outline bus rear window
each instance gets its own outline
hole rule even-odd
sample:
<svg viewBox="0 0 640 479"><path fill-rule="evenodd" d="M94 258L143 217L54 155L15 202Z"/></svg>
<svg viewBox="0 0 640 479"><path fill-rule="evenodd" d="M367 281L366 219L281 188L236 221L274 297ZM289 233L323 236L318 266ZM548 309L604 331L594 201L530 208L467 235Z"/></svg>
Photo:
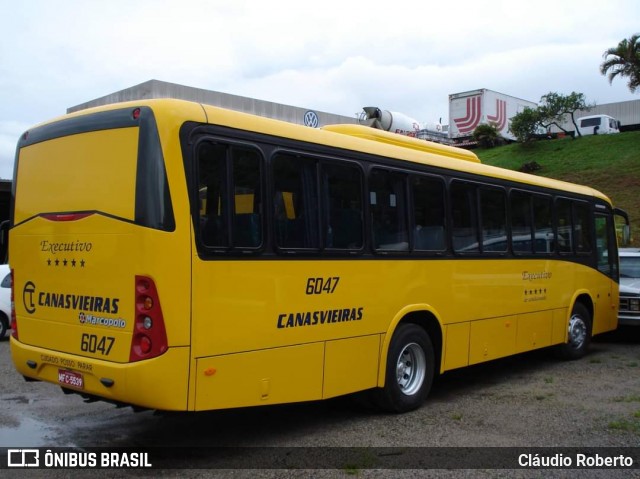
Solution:
<svg viewBox="0 0 640 479"><path fill-rule="evenodd" d="M153 113L150 108L137 108L137 115L132 115L132 109L118 110L71 118L39 127L26 133L20 141L15 190L15 206L13 214L13 225L42 214L88 211L95 212L156 229L173 230L175 226L162 151Z"/></svg>
<svg viewBox="0 0 640 479"><path fill-rule="evenodd" d="M17 204L14 221L18 222L44 212L97 211L133 221L135 210L135 192L138 145L138 128L123 128L113 130L97 131L58 138L28 146L21 150L18 167Z"/></svg>

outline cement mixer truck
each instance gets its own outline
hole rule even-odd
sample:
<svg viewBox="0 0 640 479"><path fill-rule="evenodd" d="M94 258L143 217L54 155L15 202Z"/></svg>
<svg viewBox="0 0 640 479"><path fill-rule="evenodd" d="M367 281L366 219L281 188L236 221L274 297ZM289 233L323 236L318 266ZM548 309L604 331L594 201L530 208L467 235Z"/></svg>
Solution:
<svg viewBox="0 0 640 479"><path fill-rule="evenodd" d="M358 122L362 125L368 126L390 132L417 138L435 140L430 137L438 137L447 138L440 123L421 123L405 114L381 109L377 107L364 107L358 118Z"/></svg>

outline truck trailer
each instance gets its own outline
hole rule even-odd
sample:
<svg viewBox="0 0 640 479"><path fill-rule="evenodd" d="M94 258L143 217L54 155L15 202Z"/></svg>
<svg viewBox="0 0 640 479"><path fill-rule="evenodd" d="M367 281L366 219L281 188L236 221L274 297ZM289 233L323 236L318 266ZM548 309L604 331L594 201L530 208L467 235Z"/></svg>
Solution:
<svg viewBox="0 0 640 479"><path fill-rule="evenodd" d="M449 95L449 138L458 143L462 143L471 138L476 127L481 124L494 124L497 128L500 135L509 140L516 140L515 136L509 131L510 119L526 108L537 108L536 103L511 96L487 89L478 89Z"/></svg>

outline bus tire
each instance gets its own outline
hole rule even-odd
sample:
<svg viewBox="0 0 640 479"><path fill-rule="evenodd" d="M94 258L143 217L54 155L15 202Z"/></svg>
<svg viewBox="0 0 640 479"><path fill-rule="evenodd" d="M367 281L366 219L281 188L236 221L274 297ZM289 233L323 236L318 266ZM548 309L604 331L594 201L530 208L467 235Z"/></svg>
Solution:
<svg viewBox="0 0 640 479"><path fill-rule="evenodd" d="M581 358L586 354L591 340L592 323L591 316L587 308L582 303L576 303L573 308L568 326L568 337L567 342L557 347L558 356L563 359L572 360Z"/></svg>
<svg viewBox="0 0 640 479"><path fill-rule="evenodd" d="M0 312L0 340L4 339L4 338L6 334L9 329L9 320L4 313Z"/></svg>
<svg viewBox="0 0 640 479"><path fill-rule="evenodd" d="M385 379L385 386L375 391L376 395L376 404L386 412L400 413L413 410L421 406L430 391L434 377L434 350L431 339L425 330L416 324L401 324L394 333L390 344L387 357Z"/></svg>

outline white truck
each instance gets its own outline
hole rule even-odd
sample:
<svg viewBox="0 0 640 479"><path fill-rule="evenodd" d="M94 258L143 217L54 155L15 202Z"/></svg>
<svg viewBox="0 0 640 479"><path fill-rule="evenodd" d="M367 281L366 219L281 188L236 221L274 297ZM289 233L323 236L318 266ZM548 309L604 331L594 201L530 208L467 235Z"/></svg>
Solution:
<svg viewBox="0 0 640 479"><path fill-rule="evenodd" d="M577 119L578 128L582 136L596 134L614 134L620 132L620 122L610 116L602 114L586 116Z"/></svg>
<svg viewBox="0 0 640 479"><path fill-rule="evenodd" d="M458 144L470 139L476 127L481 124L494 124L502 137L511 140L516 140L515 136L509 131L509 120L527 107L532 108L538 108L536 103L511 96L487 89L478 89L449 95L449 138Z"/></svg>

